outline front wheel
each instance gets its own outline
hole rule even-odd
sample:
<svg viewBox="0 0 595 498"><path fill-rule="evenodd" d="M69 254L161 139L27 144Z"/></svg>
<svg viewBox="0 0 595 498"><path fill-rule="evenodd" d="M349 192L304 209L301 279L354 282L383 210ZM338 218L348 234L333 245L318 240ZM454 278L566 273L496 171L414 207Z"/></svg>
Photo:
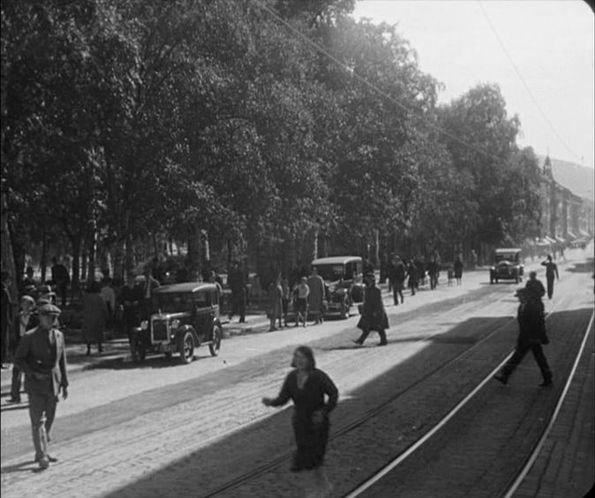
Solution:
<svg viewBox="0 0 595 498"><path fill-rule="evenodd" d="M189 364L193 360L194 354L194 339L192 334L189 330L180 337L178 345L178 349L180 354L180 359L183 364Z"/></svg>
<svg viewBox="0 0 595 498"><path fill-rule="evenodd" d="M212 337L212 341L209 345L209 349L212 356L217 356L220 349L222 337L222 331L220 325L214 325Z"/></svg>

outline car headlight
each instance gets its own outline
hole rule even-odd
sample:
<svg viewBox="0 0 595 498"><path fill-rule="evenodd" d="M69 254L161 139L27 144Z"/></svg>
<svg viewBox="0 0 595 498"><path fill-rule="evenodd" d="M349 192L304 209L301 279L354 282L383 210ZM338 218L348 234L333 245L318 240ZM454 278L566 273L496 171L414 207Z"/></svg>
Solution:
<svg viewBox="0 0 595 498"><path fill-rule="evenodd" d="M148 328L148 320L142 320L140 324L140 329L143 330L147 330Z"/></svg>
<svg viewBox="0 0 595 498"><path fill-rule="evenodd" d="M171 324L171 328L174 329L175 329L179 328L180 324L180 320L178 319L174 319Z"/></svg>

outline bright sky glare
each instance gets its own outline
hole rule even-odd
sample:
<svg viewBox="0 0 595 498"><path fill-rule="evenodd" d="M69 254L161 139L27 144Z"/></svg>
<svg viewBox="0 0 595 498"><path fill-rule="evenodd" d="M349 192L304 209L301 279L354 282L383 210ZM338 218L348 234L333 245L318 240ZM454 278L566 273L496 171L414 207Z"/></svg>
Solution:
<svg viewBox="0 0 595 498"><path fill-rule="evenodd" d="M537 153L591 167L594 162L594 15L587 3L578 0L358 0L353 16L370 18L374 23L397 24L397 30L417 52L420 68L445 85L439 101L446 102L458 97L479 83L498 83L506 101L509 117L517 113L521 122L520 146L532 146Z"/></svg>

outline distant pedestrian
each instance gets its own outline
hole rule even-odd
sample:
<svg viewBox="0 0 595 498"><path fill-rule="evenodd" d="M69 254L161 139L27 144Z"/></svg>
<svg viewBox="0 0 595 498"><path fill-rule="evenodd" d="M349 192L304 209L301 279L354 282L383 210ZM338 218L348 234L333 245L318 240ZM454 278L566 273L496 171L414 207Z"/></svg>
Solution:
<svg viewBox="0 0 595 498"><path fill-rule="evenodd" d="M24 294L33 293L34 289L36 288L38 284L34 277L34 271L31 266L27 266L24 278L21 285L21 293Z"/></svg>
<svg viewBox="0 0 595 498"><path fill-rule="evenodd" d="M399 256L395 256L390 268L389 280L393 295L394 305L399 305L399 296L402 304L404 303L403 289L407 273L405 265Z"/></svg>
<svg viewBox="0 0 595 498"><path fill-rule="evenodd" d="M112 285L112 279L109 277L105 277L102 282L101 287L100 294L105 304L106 310L106 330L112 330L114 324L115 316L115 311L116 295Z"/></svg>
<svg viewBox="0 0 595 498"><path fill-rule="evenodd" d="M308 302L308 315L314 318L316 324L320 323L324 321L324 303L325 289L324 282L317 269L313 268L310 276L307 281L309 289Z"/></svg>
<svg viewBox="0 0 595 498"><path fill-rule="evenodd" d="M525 288L533 294L535 298L540 300L545 294L545 289L542 282L537 279L537 274L534 270L529 272L529 277L526 283Z"/></svg>
<svg viewBox="0 0 595 498"><path fill-rule="evenodd" d="M51 277L53 282L56 287L57 293L61 300L61 306L64 307L66 306L67 295L68 291L68 287L70 283L70 276L68 271L65 265L58 261L56 257L52 258L53 265L51 268Z"/></svg>
<svg viewBox="0 0 595 498"><path fill-rule="evenodd" d="M127 282L123 287L120 296L120 301L122 309L122 316L123 326L130 343L132 336L132 330L140 324L141 319L140 317L141 313L140 309L143 297L141 286L137 285L135 275L130 272L127 277Z"/></svg>
<svg viewBox="0 0 595 498"><path fill-rule="evenodd" d="M160 287L160 283L153 275L153 270L151 266L146 266L144 270L143 297L141 308L141 319L149 320L151 315L152 309L152 299L154 290Z"/></svg>
<svg viewBox="0 0 595 498"><path fill-rule="evenodd" d="M18 318L16 326L14 329L14 340L13 351L15 354L21 339L27 331L38 325L38 318L34 315L35 305L35 301L31 296L25 295L20 298L20 309L18 313ZM10 403L21 403L21 389L23 373L16 361L13 365L12 374Z"/></svg>
<svg viewBox="0 0 595 498"><path fill-rule="evenodd" d="M239 315L239 322L241 323L245 322L246 297L246 279L245 274L240 267L239 262L235 261L229 271L228 280L228 284L231 291L231 297L232 303L228 319L229 317L230 322L234 315Z"/></svg>
<svg viewBox="0 0 595 498"><path fill-rule="evenodd" d="M549 366L542 349L542 344L549 344L546 332L544 317L540 306L535 297L535 294L525 288L520 288L516 294L520 302L517 313L517 319L519 326L519 333L515 350L512 356L494 377L498 381L506 384L509 377L522 360L528 351L532 351L533 354L542 374L543 380L540 386L548 386L552 384L552 374Z"/></svg>
<svg viewBox="0 0 595 498"><path fill-rule="evenodd" d="M107 309L105 303L100 294L101 285L97 282L92 282L83 297L83 309L82 334L87 346L86 356L91 354L91 343L97 344L98 352L104 351L102 346L107 317Z"/></svg>
<svg viewBox="0 0 595 498"><path fill-rule="evenodd" d="M291 399L294 404L292 423L297 447L290 470L294 472L307 471L313 471L314 485L313 494L307 496L328 496L332 488L324 471L323 466L329 434L330 425L329 414L336 407L339 395L337 387L326 373L316 368L314 356L312 349L306 346L299 346L294 352L291 366L295 368L286 377L279 394L276 398L262 398L264 406L283 406Z"/></svg>
<svg viewBox="0 0 595 498"><path fill-rule="evenodd" d="M463 268L463 264L462 260L460 256L457 256L454 262L454 276L456 280L457 285L461 285L462 280Z"/></svg>
<svg viewBox="0 0 595 498"><path fill-rule="evenodd" d="M279 329L283 327L283 312L282 314L283 307L282 303L283 291L281 283L281 274L279 274L275 280L269 285L269 312L270 326L269 331L273 331L277 330L275 325L278 320Z"/></svg>
<svg viewBox="0 0 595 498"><path fill-rule="evenodd" d="M50 463L58 460L48 453L49 435L55 416L58 397L61 391L64 400L68 397L67 363L64 338L62 332L55 328L61 310L53 304L45 304L38 309L39 325L25 334L21 339L15 354L15 361L25 375L25 386L29 401L29 412L32 428L32 434L35 451L35 462L38 462L40 469L47 469Z"/></svg>
<svg viewBox="0 0 595 498"><path fill-rule="evenodd" d="M471 269L474 270L475 270L478 264L478 257L476 252L473 248L471 251Z"/></svg>
<svg viewBox="0 0 595 498"><path fill-rule="evenodd" d="M9 368L5 365L9 360L9 352L11 331L14 323L15 305L15 301L12 294L10 286L12 279L10 273L6 271L1 271L1 290L0 309L1 307L0 329L1 369Z"/></svg>
<svg viewBox="0 0 595 498"><path fill-rule="evenodd" d="M308 297L310 293L309 287L307 283L307 278L302 276L294 291L296 316L295 317L295 326L299 326L300 320L305 328L308 316Z"/></svg>
<svg viewBox="0 0 595 498"><path fill-rule="evenodd" d="M354 341L357 345L362 345L371 331L377 331L380 337L380 346L387 345L387 339L385 330L389 327L388 320L383 303L380 288L375 285L375 278L373 273L367 273L364 278L365 285L364 298L361 317L357 325L362 331L360 337Z"/></svg>
<svg viewBox="0 0 595 498"><path fill-rule="evenodd" d="M411 295L414 296L418 287L419 283L418 276L418 267L412 259L407 267L408 281L408 285L411 291Z"/></svg>
<svg viewBox="0 0 595 498"><path fill-rule="evenodd" d="M288 325L288 320L289 304L291 297L291 288L287 277L283 277L281 282L282 288L282 309L284 326L287 327Z"/></svg>
<svg viewBox="0 0 595 498"><path fill-rule="evenodd" d="M439 266L438 262L436 258L432 258L428 264L428 271L430 282L430 289L433 290L437 287L439 276Z"/></svg>
<svg viewBox="0 0 595 498"><path fill-rule="evenodd" d="M548 255L546 260L541 263L541 265L546 267L546 273L547 291L548 299L552 299L554 288L554 279L558 280L559 278L558 269L556 264L552 260L552 256Z"/></svg>

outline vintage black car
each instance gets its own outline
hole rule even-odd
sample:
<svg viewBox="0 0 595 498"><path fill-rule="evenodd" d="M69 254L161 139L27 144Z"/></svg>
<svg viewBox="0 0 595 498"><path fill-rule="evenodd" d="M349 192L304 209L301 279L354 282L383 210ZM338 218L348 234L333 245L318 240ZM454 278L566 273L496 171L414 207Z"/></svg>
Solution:
<svg viewBox="0 0 595 498"><path fill-rule="evenodd" d="M521 249L517 248L501 248L494 251L494 263L490 269L490 283L498 283L499 280L513 280L518 284L524 275L524 267L521 256Z"/></svg>
<svg viewBox="0 0 595 498"><path fill-rule="evenodd" d="M362 279L363 265L362 258L357 256L338 256L334 257L319 258L312 261L311 266L315 268L325 283L326 304L325 315L338 315L344 318L348 317L352 304L363 302L363 284Z"/></svg>
<svg viewBox="0 0 595 498"><path fill-rule="evenodd" d="M219 306L221 289L215 283L199 283L191 282L168 285L155 289L152 300L152 313L149 320L143 321L140 327L134 330L131 339L131 353L134 361L143 361L147 353L161 353L169 357L174 353L179 353L180 360L186 364L194 359L194 349L202 345L208 345L211 355L216 356L220 348L222 337L222 329Z"/></svg>

